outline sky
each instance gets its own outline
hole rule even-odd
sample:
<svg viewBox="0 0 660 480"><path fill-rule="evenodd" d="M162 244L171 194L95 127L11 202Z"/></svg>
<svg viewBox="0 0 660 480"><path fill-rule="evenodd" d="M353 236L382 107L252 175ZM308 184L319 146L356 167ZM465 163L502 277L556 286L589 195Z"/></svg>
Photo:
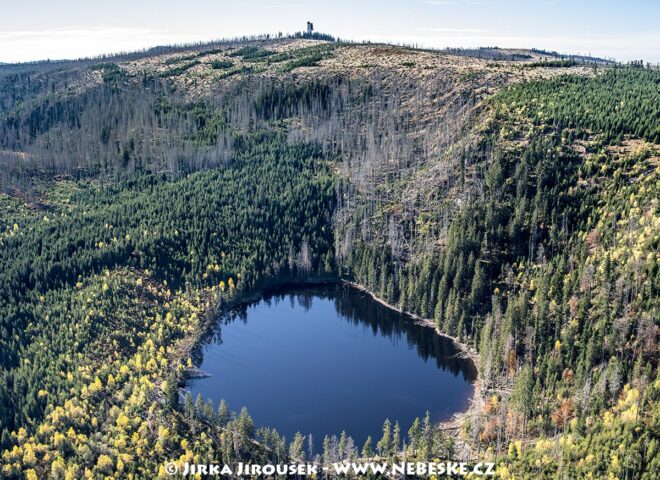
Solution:
<svg viewBox="0 0 660 480"><path fill-rule="evenodd" d="M491 46L547 49L567 53L592 55L626 61L636 58L660 64L660 0L379 0L249 0L244 2L225 0L0 0L0 62L13 62L73 58L141 49L159 45L176 44L263 33L292 33L304 29L307 20L313 21L316 30L344 39L410 44L434 48Z"/></svg>

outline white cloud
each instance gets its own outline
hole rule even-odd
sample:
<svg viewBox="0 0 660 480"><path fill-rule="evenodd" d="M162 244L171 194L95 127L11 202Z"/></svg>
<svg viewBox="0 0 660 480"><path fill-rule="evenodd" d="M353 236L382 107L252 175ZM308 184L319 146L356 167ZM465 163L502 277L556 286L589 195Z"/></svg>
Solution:
<svg viewBox="0 0 660 480"><path fill-rule="evenodd" d="M539 48L567 53L579 53L622 60L641 59L660 63L660 53L657 48L660 43L660 31L644 31L625 34L579 35L527 35L503 34L478 28L444 27L419 27L416 32L386 35L377 35L366 32L361 36L344 36L360 40L384 41L411 44L433 48L495 46L514 48ZM82 27L71 26L66 28L16 31L0 31L0 62L12 62L49 59L74 58L126 51L132 51L155 46L210 40L223 35L219 32L176 32L143 28L134 28L103 26Z"/></svg>
<svg viewBox="0 0 660 480"><path fill-rule="evenodd" d="M613 58L623 61L638 59L654 62L660 62L660 53L656 46L660 44L660 31L650 31L625 34L575 35L570 36L554 35L537 35L533 36L519 35L503 35L495 33L480 33L440 31L429 31L429 34L405 35L368 35L356 39L399 43L434 48L459 47L470 48L485 46L498 46L504 48L537 48L569 54L579 54L596 56L606 58Z"/></svg>
<svg viewBox="0 0 660 480"><path fill-rule="evenodd" d="M0 62L13 62L48 59L76 58L104 54L131 51L167 44L192 42L204 40L199 33L181 33L151 30L146 28L131 28L104 26L82 27L73 26L54 29L14 31L0 31Z"/></svg>
<svg viewBox="0 0 660 480"><path fill-rule="evenodd" d="M266 6L276 8L292 8L303 9L307 8L307 5L299 3L273 3L271 4L266 4Z"/></svg>
<svg viewBox="0 0 660 480"><path fill-rule="evenodd" d="M460 2L467 5L478 6L494 5L497 3L493 1L481 0L472 0L465 2ZM424 0L424 3L431 5L454 5L458 2L446 0Z"/></svg>
<svg viewBox="0 0 660 480"><path fill-rule="evenodd" d="M484 33L488 30L477 28L464 28L442 27L420 27L418 30L433 32L440 33Z"/></svg>

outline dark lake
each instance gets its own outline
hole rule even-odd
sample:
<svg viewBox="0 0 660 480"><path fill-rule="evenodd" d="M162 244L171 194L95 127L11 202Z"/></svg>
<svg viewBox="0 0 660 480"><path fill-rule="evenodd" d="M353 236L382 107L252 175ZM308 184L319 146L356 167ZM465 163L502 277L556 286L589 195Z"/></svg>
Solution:
<svg viewBox="0 0 660 480"><path fill-rule="evenodd" d="M399 421L404 435L416 417L423 417L428 409L434 421L441 421L467 408L476 372L471 362L457 357L457 351L451 340L438 336L431 328L415 325L411 319L376 302L368 294L344 285L331 284L288 288L268 293L259 301L232 309L223 315L213 336L201 347L199 367L211 376L190 381L188 387L194 398L200 393L206 399L212 399L216 407L223 398L231 410L238 411L246 405L257 426L274 427L290 441L295 433L312 434L317 451L325 435L339 435L344 429L360 448L369 434L376 442L380 437L383 420Z"/></svg>

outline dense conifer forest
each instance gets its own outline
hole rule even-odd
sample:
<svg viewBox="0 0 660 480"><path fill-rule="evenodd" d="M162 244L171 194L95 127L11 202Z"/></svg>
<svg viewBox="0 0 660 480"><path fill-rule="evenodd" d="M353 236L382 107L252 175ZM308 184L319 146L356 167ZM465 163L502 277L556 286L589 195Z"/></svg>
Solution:
<svg viewBox="0 0 660 480"><path fill-rule="evenodd" d="M64 65L0 66L0 444L2 478L166 478L165 462L273 462L387 458L493 460L500 478L606 478L651 479L660 468L660 383L658 359L660 264L660 72L649 68L558 60L541 52L507 58L374 45L354 45L307 38L207 45ZM478 354L478 392L456 430L433 424L428 414L406 426L384 419L383 435L356 446L349 432L323 440L323 452L310 452L302 435L286 439L270 428L256 426L246 408L237 413L179 391L195 368L190 355L222 308L278 283L312 280L355 282L390 304L428 320Z"/></svg>

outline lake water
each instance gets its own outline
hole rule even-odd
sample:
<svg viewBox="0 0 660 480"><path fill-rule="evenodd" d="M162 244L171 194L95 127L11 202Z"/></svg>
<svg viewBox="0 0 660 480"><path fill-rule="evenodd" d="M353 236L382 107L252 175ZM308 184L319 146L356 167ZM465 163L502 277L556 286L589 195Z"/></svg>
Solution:
<svg viewBox="0 0 660 480"><path fill-rule="evenodd" d="M313 435L316 450L325 435L339 435L344 429L360 448L369 434L374 440L373 447L380 437L383 420L399 421L404 435L416 417L423 417L428 409L434 421L442 421L467 408L476 372L471 361L457 358L457 351L451 340L438 336L431 328L415 325L411 319L376 302L368 294L347 286L331 284L288 288L268 293L259 301L232 309L220 318L216 333L199 349L196 362L210 377L191 380L188 385L194 399L199 392L206 399L212 399L216 406L224 398L230 409L237 411L246 405L257 426L274 427L290 441L296 432Z"/></svg>

